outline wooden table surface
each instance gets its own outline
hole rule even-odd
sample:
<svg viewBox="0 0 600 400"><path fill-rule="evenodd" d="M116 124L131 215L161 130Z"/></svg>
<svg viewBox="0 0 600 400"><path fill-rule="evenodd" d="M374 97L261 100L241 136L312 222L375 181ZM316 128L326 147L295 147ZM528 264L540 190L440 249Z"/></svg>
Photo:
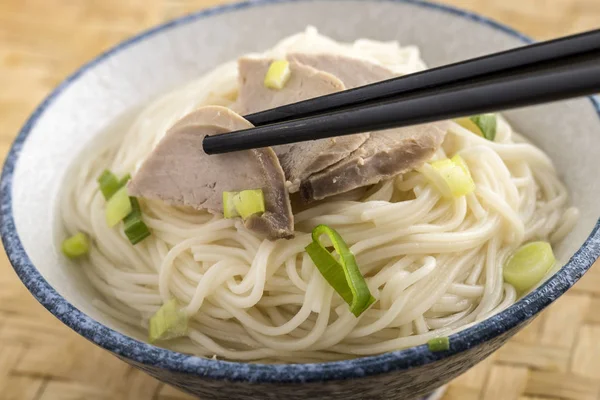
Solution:
<svg viewBox="0 0 600 400"><path fill-rule="evenodd" d="M14 137L26 118L50 90L85 61L130 36L159 23L202 8L226 2L218 0L0 0L0 157L4 157ZM0 400L109 400L161 400L190 398L134 369L83 339L60 323L37 303L22 285L2 252L0 259ZM600 267L596 267L572 290L546 311L535 322L487 360L454 381L443 400L600 399ZM539 40L600 27L600 0L445 0L441 2L476 11L510 25Z"/></svg>

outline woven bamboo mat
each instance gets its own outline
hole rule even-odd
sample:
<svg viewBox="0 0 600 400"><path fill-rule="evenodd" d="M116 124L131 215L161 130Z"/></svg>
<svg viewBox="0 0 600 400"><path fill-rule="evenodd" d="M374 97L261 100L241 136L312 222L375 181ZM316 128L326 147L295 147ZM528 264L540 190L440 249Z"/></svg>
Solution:
<svg viewBox="0 0 600 400"><path fill-rule="evenodd" d="M0 157L4 157L13 138L29 113L57 83L83 63L121 40L158 23L201 8L225 2L220 0L0 0ZM18 280L3 253L0 257L0 400L126 400L161 400L190 398L134 369L81 338L57 321L34 300ZM600 399L600 266L596 266L586 277L528 327L486 361L457 379L450 386L443 400ZM444 2L476 11L509 24L539 39L600 27L600 0L445 0Z"/></svg>

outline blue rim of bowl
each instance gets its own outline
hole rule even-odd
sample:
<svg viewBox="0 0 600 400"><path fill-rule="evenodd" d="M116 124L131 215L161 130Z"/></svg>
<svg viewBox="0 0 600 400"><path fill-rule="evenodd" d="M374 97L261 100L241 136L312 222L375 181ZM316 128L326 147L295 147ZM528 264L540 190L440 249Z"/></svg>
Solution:
<svg viewBox="0 0 600 400"><path fill-rule="evenodd" d="M537 289L502 312L451 336L451 346L449 351L433 353L424 345L383 354L341 361L310 364L284 364L280 365L254 364L207 359L188 355L150 345L115 331L94 320L76 308L56 292L41 275L29 259L17 234L12 209L12 185L14 169L23 145L29 134L48 106L71 84L92 67L134 44L169 29L215 15L265 5L310 0L252 0L203 10L166 23L146 31L123 42L90 61L62 82L37 108L20 131L11 148L4 165L0 182L0 231L6 252L19 278L39 302L66 325L89 340L123 358L133 361L146 370L150 367L219 380L240 381L259 383L299 383L356 378L424 365L462 352L500 335L522 323L542 310L574 284L591 266L600 254L600 219L581 247L557 273ZM530 38L502 24L467 11L422 0L369 0L375 2L394 2L407 3L445 12L483 24L506 33L526 43L533 42ZM600 117L600 103L594 97L590 98Z"/></svg>

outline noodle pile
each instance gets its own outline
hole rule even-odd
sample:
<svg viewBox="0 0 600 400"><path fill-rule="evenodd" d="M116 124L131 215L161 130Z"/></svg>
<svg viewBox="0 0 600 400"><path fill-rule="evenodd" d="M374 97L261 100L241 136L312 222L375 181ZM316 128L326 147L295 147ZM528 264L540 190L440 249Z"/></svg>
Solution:
<svg viewBox="0 0 600 400"><path fill-rule="evenodd" d="M459 154L466 161L476 184L476 192L456 199L443 198L431 182L437 177L429 165L369 188L364 188L294 211L296 238L273 242L262 239L244 228L241 221L141 199L145 223L151 228L152 236L132 247L121 228L108 228L104 215L105 201L98 189L96 179L106 167L120 174L135 171L170 126L180 118L203 104L230 105L236 97L237 62L228 62L198 80L160 98L141 112L129 130L75 165L61 204L65 227L70 232L83 231L94 240L88 259L81 261L87 277L102 296L94 302L99 309L118 320L141 329L164 302L176 297L191 318L188 337L161 343L170 348L202 356L258 362L304 362L327 361L381 353L421 344L434 337L447 335L486 318L514 303L518 295L512 286L503 282L502 266L511 252L524 242L539 239L555 243L569 232L577 220L578 210L568 207L568 195L548 157L513 131L506 121L499 117L497 136L493 143L453 123L435 160ZM311 240L310 231L320 223L336 229L348 244L377 302L357 319L323 278L303 249ZM424 69L416 47L401 47L395 42L384 43L360 40L351 45L334 42L311 29L286 39L262 56L283 57L288 51L329 52L365 58L403 74Z"/></svg>

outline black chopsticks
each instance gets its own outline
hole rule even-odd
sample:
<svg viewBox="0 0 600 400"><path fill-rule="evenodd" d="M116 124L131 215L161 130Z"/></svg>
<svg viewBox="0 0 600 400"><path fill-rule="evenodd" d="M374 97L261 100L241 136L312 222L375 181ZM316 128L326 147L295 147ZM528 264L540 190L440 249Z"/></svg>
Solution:
<svg viewBox="0 0 600 400"><path fill-rule="evenodd" d="M256 126L279 122L289 119L296 119L352 105L357 105L363 102L392 97L418 90L464 81L468 81L498 72L509 72L516 69L531 66L538 65L600 49L600 29L544 42L541 42L465 61L444 66L370 85L284 106L245 116L246 119Z"/></svg>
<svg viewBox="0 0 600 400"><path fill-rule="evenodd" d="M600 92L600 29L573 36L523 47L382 82L269 110L246 116L257 128L220 135L206 137L203 144L206 153L213 154L323 138L411 125L543 103Z"/></svg>

